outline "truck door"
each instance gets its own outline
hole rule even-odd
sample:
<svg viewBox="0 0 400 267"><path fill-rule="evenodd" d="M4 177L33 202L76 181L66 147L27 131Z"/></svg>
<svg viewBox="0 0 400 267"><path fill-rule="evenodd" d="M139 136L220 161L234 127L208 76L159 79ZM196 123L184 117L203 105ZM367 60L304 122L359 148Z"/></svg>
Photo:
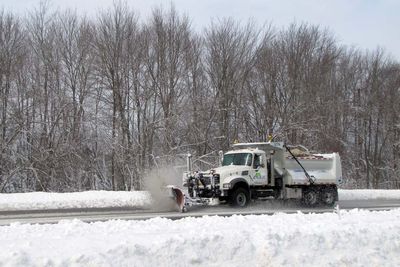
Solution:
<svg viewBox="0 0 400 267"><path fill-rule="evenodd" d="M266 160L265 155L259 154L255 154L254 157L253 167L254 171L254 176L252 177L255 184L260 185L264 185L268 184L268 173L266 164Z"/></svg>

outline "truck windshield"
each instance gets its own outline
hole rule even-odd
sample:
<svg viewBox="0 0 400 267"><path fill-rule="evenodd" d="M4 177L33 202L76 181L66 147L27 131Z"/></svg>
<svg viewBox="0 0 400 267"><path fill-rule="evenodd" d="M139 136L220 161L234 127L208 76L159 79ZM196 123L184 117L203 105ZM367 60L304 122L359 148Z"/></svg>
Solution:
<svg viewBox="0 0 400 267"><path fill-rule="evenodd" d="M251 166L252 162L252 154L248 153L237 153L233 154L225 154L223 160L222 166L235 165L244 165Z"/></svg>

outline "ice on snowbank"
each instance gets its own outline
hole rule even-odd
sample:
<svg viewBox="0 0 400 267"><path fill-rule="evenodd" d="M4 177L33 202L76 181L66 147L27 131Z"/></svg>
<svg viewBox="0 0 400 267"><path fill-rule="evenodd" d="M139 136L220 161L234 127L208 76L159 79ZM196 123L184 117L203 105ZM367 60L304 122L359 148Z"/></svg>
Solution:
<svg viewBox="0 0 400 267"><path fill-rule="evenodd" d="M16 224L0 227L0 266L186 266L361 266L400 266L400 209L388 211L373 212L362 210L341 211L341 217L334 213L314 214L276 214L272 216L263 215L220 217L187 218L176 221L159 218L143 221L113 221L90 223L84 223L78 220L64 221L54 225L26 225Z"/></svg>
<svg viewBox="0 0 400 267"><path fill-rule="evenodd" d="M66 193L54 193L38 192L24 193L4 194L0 194L0 210L30 210L53 209L82 208L93 208L116 207L142 207L150 204L151 200L149 192L144 191L120 191L116 192L112 191L84 191L86 192Z"/></svg>

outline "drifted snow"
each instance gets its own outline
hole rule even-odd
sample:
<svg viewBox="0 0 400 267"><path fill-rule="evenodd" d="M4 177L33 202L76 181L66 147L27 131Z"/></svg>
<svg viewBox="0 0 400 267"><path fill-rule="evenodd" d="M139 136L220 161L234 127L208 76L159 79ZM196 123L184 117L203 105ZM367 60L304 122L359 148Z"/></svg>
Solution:
<svg viewBox="0 0 400 267"><path fill-rule="evenodd" d="M339 199L342 200L358 200L379 199L384 199L388 200L393 199L399 199L400 201L400 190L383 190L363 189L359 189L355 190L339 190Z"/></svg>
<svg viewBox="0 0 400 267"><path fill-rule="evenodd" d="M263 215L220 217L187 218L176 221L159 218L143 221L116 221L85 223L77 220L60 222L54 225L26 225L16 224L0 227L0 266L175 266L394 266L400 266L400 209L388 211L373 212L362 210L341 211L340 215L336 213L312 214L276 214L272 216Z"/></svg>
<svg viewBox="0 0 400 267"><path fill-rule="evenodd" d="M84 191L86 192L66 193L56 193L38 192L24 193L0 194L0 210L30 210L53 209L84 208L124 207L142 207L150 204L151 199L150 194L146 191L136 191L132 192L126 191Z"/></svg>
<svg viewBox="0 0 400 267"><path fill-rule="evenodd" d="M0 194L0 211L9 210L30 210L53 209L82 208L94 208L117 207L143 207L151 205L153 200L150 193L146 191L90 191L85 192L69 193L51 193L39 192L27 193L5 194ZM339 200L354 200L377 199L400 199L400 190L339 190Z"/></svg>

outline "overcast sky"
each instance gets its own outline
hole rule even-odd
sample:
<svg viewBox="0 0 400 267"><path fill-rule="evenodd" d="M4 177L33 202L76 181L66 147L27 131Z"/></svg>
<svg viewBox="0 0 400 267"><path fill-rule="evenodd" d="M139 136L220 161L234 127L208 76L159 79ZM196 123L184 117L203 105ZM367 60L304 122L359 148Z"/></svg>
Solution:
<svg viewBox="0 0 400 267"><path fill-rule="evenodd" d="M201 29L209 24L212 18L233 17L241 21L247 21L250 17L260 24L269 22L278 27L285 26L293 22L305 22L329 28L333 32L340 43L364 49L373 50L379 46L400 60L400 0L174 0L175 7L178 11L186 13L192 21L192 25L197 29ZM52 0L50 5L54 8L75 8L78 12L93 15L100 9L106 9L112 6L113 0ZM168 7L171 1L151 0L127 0L128 5L138 12L142 18L148 16L153 7L161 5ZM0 0L0 5L9 11L14 11L22 14L38 6L40 0Z"/></svg>

